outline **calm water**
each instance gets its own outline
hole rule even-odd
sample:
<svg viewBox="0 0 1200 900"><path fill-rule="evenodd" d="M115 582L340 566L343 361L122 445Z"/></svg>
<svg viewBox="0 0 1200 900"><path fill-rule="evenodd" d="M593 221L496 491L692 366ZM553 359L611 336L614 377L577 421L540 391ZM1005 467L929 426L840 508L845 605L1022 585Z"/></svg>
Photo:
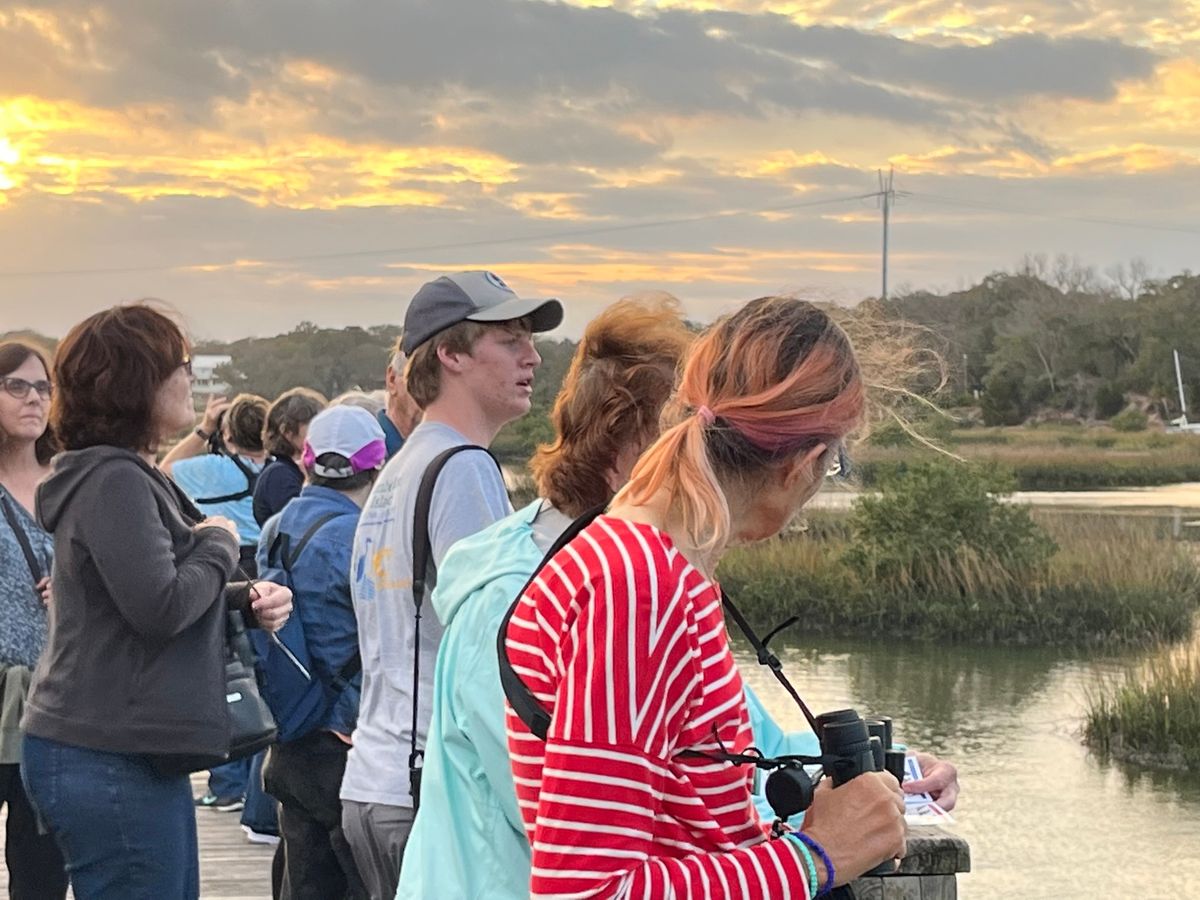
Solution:
<svg viewBox="0 0 1200 900"><path fill-rule="evenodd" d="M931 645L820 641L780 651L785 669L815 713L843 707L894 717L898 740L948 758L958 766L963 790L957 806L955 831L971 844L973 873L959 877L960 897L970 900L989 898L1200 898L1200 777L1156 774L1099 760L1082 746L1079 736L1086 693L1103 675L1116 673L1135 656L1090 658L1043 650L943 647ZM766 669L757 665L752 655L738 651L742 673L785 728L804 728L803 716Z"/></svg>

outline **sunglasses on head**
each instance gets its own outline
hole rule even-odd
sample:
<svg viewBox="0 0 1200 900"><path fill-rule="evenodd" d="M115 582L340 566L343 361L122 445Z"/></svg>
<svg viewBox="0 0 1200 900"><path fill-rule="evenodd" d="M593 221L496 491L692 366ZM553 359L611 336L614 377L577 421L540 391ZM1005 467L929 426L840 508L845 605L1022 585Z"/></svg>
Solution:
<svg viewBox="0 0 1200 900"><path fill-rule="evenodd" d="M33 382L17 377L2 377L0 381L0 386L11 396L19 400L23 400L27 398L31 390L36 391L43 399L49 399L53 391L53 385L47 380L40 380Z"/></svg>

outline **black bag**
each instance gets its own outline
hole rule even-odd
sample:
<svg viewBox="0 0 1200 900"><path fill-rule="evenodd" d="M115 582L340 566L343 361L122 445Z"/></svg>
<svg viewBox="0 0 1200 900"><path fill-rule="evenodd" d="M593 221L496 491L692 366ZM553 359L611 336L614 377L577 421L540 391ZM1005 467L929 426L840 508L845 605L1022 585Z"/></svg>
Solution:
<svg viewBox="0 0 1200 900"><path fill-rule="evenodd" d="M226 614L227 621L226 638L226 703L229 714L231 734L228 762L253 755L274 743L277 735L277 726L270 709L260 693L254 666L254 653L240 611L231 611Z"/></svg>

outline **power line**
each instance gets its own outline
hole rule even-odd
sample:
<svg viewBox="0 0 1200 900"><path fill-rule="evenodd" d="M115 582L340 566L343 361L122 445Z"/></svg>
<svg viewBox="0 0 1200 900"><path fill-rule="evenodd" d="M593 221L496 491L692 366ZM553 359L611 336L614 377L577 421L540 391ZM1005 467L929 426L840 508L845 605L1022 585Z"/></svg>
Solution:
<svg viewBox="0 0 1200 900"><path fill-rule="evenodd" d="M256 259L255 263L276 264L383 256L400 256L430 252L586 237L729 218L779 212L859 201L877 196L872 193L782 204L754 209L733 210L682 217L543 233L401 247L273 257ZM236 261L220 263L184 263L74 269L19 271L0 271L0 279L37 278L147 273L193 268L223 268L237 265Z"/></svg>
<svg viewBox="0 0 1200 900"><path fill-rule="evenodd" d="M1040 211L970 200L936 195L923 192L911 192L909 196L940 204L1007 213L1018 215L1091 224L1194 235L1200 235L1200 228L1192 228L1185 226L1160 225L1099 217L1084 216Z"/></svg>

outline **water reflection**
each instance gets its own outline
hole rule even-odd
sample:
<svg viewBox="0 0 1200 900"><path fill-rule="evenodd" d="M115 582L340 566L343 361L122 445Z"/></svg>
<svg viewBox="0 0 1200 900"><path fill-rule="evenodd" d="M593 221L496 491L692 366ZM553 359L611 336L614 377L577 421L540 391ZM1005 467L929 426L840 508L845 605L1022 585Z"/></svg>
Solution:
<svg viewBox="0 0 1200 900"><path fill-rule="evenodd" d="M1086 696L1100 678L1120 673L1136 655L1088 656L1041 649L979 648L824 640L779 651L787 672L816 713L850 705L861 712L892 715L899 739L949 758L959 766L964 791L956 830L971 843L975 870L961 880L960 897L1084 898L1123 892L1135 897L1200 898L1200 778L1194 775L1152 772L1102 761L1081 746L1079 732ZM803 728L803 717L767 671L741 645L737 649L743 674L786 728Z"/></svg>

